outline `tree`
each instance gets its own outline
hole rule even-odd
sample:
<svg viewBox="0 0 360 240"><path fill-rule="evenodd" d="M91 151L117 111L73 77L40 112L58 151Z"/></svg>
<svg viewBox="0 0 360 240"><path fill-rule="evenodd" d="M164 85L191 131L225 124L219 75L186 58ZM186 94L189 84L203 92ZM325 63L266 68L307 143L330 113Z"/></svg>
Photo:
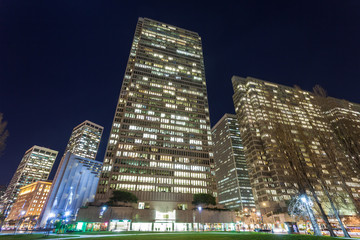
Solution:
<svg viewBox="0 0 360 240"><path fill-rule="evenodd" d="M299 147L299 143L294 141L294 136L293 132L295 127L291 128L288 125L279 123L279 122L274 120L269 127L269 131L270 135L274 140L277 145L277 153L273 153L284 160L284 166L288 173L286 181L293 184L294 188L298 191L297 195L309 199L306 191L311 185L303 159L303 154ZM316 220L315 215L312 208L307 209L307 213L313 227L315 235L320 236L322 235L319 227ZM331 226L328 221L326 216L323 211L322 214L324 221L328 223L329 229L331 229ZM322 209L320 201L316 201L319 206L320 204L320 209ZM312 189L311 193L316 192Z"/></svg>
<svg viewBox="0 0 360 240"><path fill-rule="evenodd" d="M343 187L347 190L348 189L345 183L342 172L338 168L338 151L336 142L333 133L329 128L321 129L314 122L315 120L310 117L310 114L306 108L300 105L301 109L305 112L308 117L310 126L312 127L312 136L308 136L304 131L299 131L298 137L303 144L304 142L304 147L309 157L312 166L313 172L317 179L317 182L313 183L314 186L319 185L325 195L336 218L337 219L345 237L350 237L341 220L338 209L335 205L334 194L330 194L330 190L326 180L330 179L332 174L341 178L343 183ZM318 87L314 90L316 97L314 98L315 106L320 108L320 95L324 95L326 92ZM320 201L313 186L311 184L310 190L315 197L315 202ZM326 218L325 222L332 236L332 226L328 223ZM302 96L300 93L300 88L296 88L298 96ZM330 127L330 122L326 122L327 118L325 116L323 120ZM318 204L320 212L324 215L322 207ZM315 153L315 151L322 151L321 155ZM323 166L330 166L327 171ZM330 172L333 171L333 174Z"/></svg>
<svg viewBox="0 0 360 240"><path fill-rule="evenodd" d="M132 203L137 203L138 199L133 193L125 191L119 190L115 191L113 191L112 196L110 199L111 200L107 203L110 205L113 205L117 203L117 202Z"/></svg>
<svg viewBox="0 0 360 240"><path fill-rule="evenodd" d="M347 193L356 209L358 215L360 215L360 203L353 194L353 192L346 183L346 179L349 171L354 173L353 176L360 174L360 150L360 132L359 128L354 126L357 121L356 119L352 119L352 115L348 114L347 117L337 121L332 121L328 117L327 119L329 126L331 125L337 138L330 137L325 132L318 131L318 136L320 144L333 168L336 172L339 178L343 188ZM313 89L316 103L325 111L329 108L337 107L327 97L326 92L323 88L317 85ZM345 151L350 156L347 158L350 164L344 164L340 165L339 162L340 157L338 153L342 151L336 149L341 145Z"/></svg>
<svg viewBox="0 0 360 240"><path fill-rule="evenodd" d="M6 130L7 122L5 121L3 121L3 115L4 114L0 113L0 156L2 152L5 149L6 145L6 140L9 135L9 133L7 129Z"/></svg>
<svg viewBox="0 0 360 240"><path fill-rule="evenodd" d="M202 194L194 194L193 197L193 202L191 202L195 205L199 205L201 204L208 205L216 205L216 202L215 197L214 197L210 194L204 194L200 193Z"/></svg>

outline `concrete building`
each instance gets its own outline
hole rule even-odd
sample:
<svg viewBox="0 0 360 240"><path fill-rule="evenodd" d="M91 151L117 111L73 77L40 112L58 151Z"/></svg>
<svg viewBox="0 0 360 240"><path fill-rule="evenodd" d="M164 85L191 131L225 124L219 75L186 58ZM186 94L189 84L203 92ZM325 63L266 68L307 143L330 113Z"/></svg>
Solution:
<svg viewBox="0 0 360 240"><path fill-rule="evenodd" d="M299 192L300 187L304 187L309 194L309 185L313 186L326 211L329 212L327 200L323 191L322 185L332 193L335 200L345 199L346 204L340 204L340 211L342 215L354 215L354 205L345 189L349 187L352 193L358 196L360 188L360 179L357 173L346 168L349 161L340 144L336 139L336 135L324 111L319 105L314 95L309 92L249 77L245 78L234 76L232 80L234 91L233 97L248 166L251 185L253 190L255 202L262 212L271 218L274 212L287 211L287 201ZM303 182L297 181L297 176L291 168L295 164L297 171L302 171L308 182L302 186ZM337 158L335 163L329 160L327 149L332 149ZM326 136L330 141L331 148L325 149L321 136ZM294 154L296 155L296 163L285 160ZM346 186L341 184L341 178L345 178Z"/></svg>
<svg viewBox="0 0 360 240"><path fill-rule="evenodd" d="M22 187L21 187L16 201L13 205L9 214L5 221L7 222L6 225L13 226L18 225L19 229L25 228L32 229L35 225L42 210L49 193L51 186L51 181L38 181Z"/></svg>
<svg viewBox="0 0 360 240"><path fill-rule="evenodd" d="M78 156L86 158L95 160L102 135L103 131L103 127L87 120L74 128L71 135L66 148L65 153L69 151Z"/></svg>
<svg viewBox="0 0 360 240"><path fill-rule="evenodd" d="M33 147L26 151L18 167L11 180L3 197L3 202L6 216L10 210L12 205L16 200L21 187L22 187L37 181L43 181L48 179L50 173L58 153L57 151L47 148L34 145Z"/></svg>
<svg viewBox="0 0 360 240"><path fill-rule="evenodd" d="M181 206L185 209L190 209L194 194L201 193L215 194L214 182L211 173L213 166L212 145L208 104L203 58L201 39L197 33L167 24L145 18L139 18L137 25L113 122L96 197L97 202L107 202L112 195L113 190L125 190L134 193L139 199L139 207L144 206L155 207L159 214L172 211Z"/></svg>
<svg viewBox="0 0 360 240"><path fill-rule="evenodd" d="M41 227L51 226L56 220L63 220L70 221L75 220L78 211L80 207L84 206L88 203L94 201L96 190L98 184L100 171L101 171L102 163L94 160L78 156L68 151L62 158L54 179L53 182L48 199L42 212L38 226Z"/></svg>
<svg viewBox="0 0 360 240"><path fill-rule="evenodd" d="M234 210L251 212L255 210L255 204L252 192L245 155L239 129L239 125L236 116L232 114L225 114L215 125L212 129L212 133L214 144L214 155L216 170L216 177L218 189L218 194L219 204L223 204L226 208Z"/></svg>

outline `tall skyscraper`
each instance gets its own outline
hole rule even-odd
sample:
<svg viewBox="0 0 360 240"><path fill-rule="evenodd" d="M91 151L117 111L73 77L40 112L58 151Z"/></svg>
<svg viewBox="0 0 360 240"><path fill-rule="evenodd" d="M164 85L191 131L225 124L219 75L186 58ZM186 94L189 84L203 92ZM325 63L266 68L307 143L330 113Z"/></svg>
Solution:
<svg viewBox="0 0 360 240"><path fill-rule="evenodd" d="M106 202L112 195L112 190L125 190L130 191L137 195L140 203L153 208L156 202L159 209L167 207L160 202L173 202L176 209L176 204L188 205L193 199L193 194L202 193L213 194L211 171L212 147L208 103L203 58L201 39L197 33L167 24L145 18L139 18L137 25L113 122L97 194L96 199L101 202Z"/></svg>
<svg viewBox="0 0 360 240"><path fill-rule="evenodd" d="M58 168L47 200L39 219L39 226L44 227L49 223L54 222L55 220L65 216L69 220L75 220L78 210L81 206L85 206L89 202L93 202L98 184L102 163L95 160L101 139L103 127L87 120L74 128L69 140L67 147Z"/></svg>
<svg viewBox="0 0 360 240"><path fill-rule="evenodd" d="M249 77L245 78L234 76L232 80L234 91L233 97L248 166L250 179L256 204L261 208L262 212L271 213L280 209L286 210L286 202L295 195L315 191L328 212L328 200L323 189L329 189L334 200L343 198L346 204L342 205L340 210L343 215L350 215L354 213L354 205L349 195L357 196L360 189L360 180L358 174L346 167L350 162L348 157L336 139L336 135L324 111L319 105L313 93ZM330 159L331 155L337 156L332 160ZM328 147L324 146L325 139ZM346 192L347 188L352 194ZM342 184L344 178L346 183ZM330 147L332 152L328 152Z"/></svg>
<svg viewBox="0 0 360 240"><path fill-rule="evenodd" d="M215 174L217 182L219 203L225 205L226 208L234 210L247 211L255 210L255 204L252 192L245 155L239 129L239 125L236 116L232 114L225 114L212 129L212 135L214 143L214 156L216 169Z"/></svg>
<svg viewBox="0 0 360 240"><path fill-rule="evenodd" d="M68 150L69 151L78 156L79 156L91 159L96 159L98 149L103 130L103 127L94 123L90 121L86 120L74 128L70 137L69 141L65 150L65 154Z"/></svg>
<svg viewBox="0 0 360 240"><path fill-rule="evenodd" d="M8 213L12 205L16 200L16 199L21 187L40 180L44 181L48 179L50 173L58 153L57 151L47 148L34 145L33 147L26 151L19 165L8 186L3 198L4 204L6 206L5 211Z"/></svg>

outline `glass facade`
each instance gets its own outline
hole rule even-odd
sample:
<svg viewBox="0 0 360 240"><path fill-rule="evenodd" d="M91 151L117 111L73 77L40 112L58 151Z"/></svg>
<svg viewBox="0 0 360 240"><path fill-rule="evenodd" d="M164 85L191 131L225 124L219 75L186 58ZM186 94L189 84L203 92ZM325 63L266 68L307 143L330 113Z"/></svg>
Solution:
<svg viewBox="0 0 360 240"><path fill-rule="evenodd" d="M224 205L228 209L237 210L241 211L247 209L250 213L251 209L255 209L255 204L250 183L247 165L241 137L240 136L239 125L235 114L225 114L212 129L212 133L214 144L215 174L217 182L219 203Z"/></svg>
<svg viewBox="0 0 360 240"><path fill-rule="evenodd" d="M96 198L101 201L107 201L113 190L125 190L134 192L140 200L187 201L192 201L192 194L201 193L214 193L214 182L211 174L213 166L212 146L208 103L202 49L201 38L197 33L145 18L139 18L137 25L113 122Z"/></svg>
<svg viewBox="0 0 360 240"><path fill-rule="evenodd" d="M67 221L75 220L78 211L80 207L84 206L88 203L94 201L96 190L98 184L102 163L98 161L77 156L68 151L63 157L55 176L49 195L42 213L40 217L40 227L51 226L56 219L62 219L66 218Z"/></svg>

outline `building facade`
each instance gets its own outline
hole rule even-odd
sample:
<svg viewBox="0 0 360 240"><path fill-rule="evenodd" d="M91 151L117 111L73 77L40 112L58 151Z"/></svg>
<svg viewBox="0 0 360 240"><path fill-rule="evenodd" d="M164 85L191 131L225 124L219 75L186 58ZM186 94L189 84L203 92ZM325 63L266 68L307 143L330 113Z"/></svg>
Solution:
<svg viewBox="0 0 360 240"><path fill-rule="evenodd" d="M3 201L6 215L8 214L10 210L12 205L16 200L21 187L25 186L34 182L47 180L57 156L58 151L53 150L48 148L37 146L36 145L26 151L16 171L11 180L3 197Z"/></svg>
<svg viewBox="0 0 360 240"><path fill-rule="evenodd" d="M255 204L252 192L245 155L239 129L239 126L236 115L230 114L225 114L212 129L212 135L214 143L214 157L216 169L215 174L217 182L219 204L223 204L226 208L234 210L251 212L255 210Z"/></svg>
<svg viewBox="0 0 360 240"><path fill-rule="evenodd" d="M215 193L211 172L213 166L211 132L201 39L197 33L146 18L139 18L137 25L113 122L97 193L96 198L98 202L106 202L111 197L114 190L124 190L132 192L139 198L139 202L146 205L156 204L158 211L167 212L176 208L178 204L189 207L193 198L193 194L200 193L207 193L211 194ZM164 202L174 203L165 207Z"/></svg>
<svg viewBox="0 0 360 240"><path fill-rule="evenodd" d="M171 210L161 213L153 209L138 209L130 206L124 207L109 207L104 210L95 206L90 206L86 209L80 209L78 214L76 230L81 231L97 231L101 230L116 231L126 231L130 230L135 231L160 231L164 232L179 231L232 231L236 230L235 215L233 211L228 211L224 209L205 209Z"/></svg>
<svg viewBox="0 0 360 240"><path fill-rule="evenodd" d="M313 94L309 92L249 77L245 78L234 76L232 80L234 91L233 97L248 166L251 185L253 189L254 197L256 203L263 213L272 213L286 210L288 201L294 196L306 193L310 195L311 191L316 192L326 211L329 212L328 202L323 189L328 189L333 199L341 204L340 210L342 215L350 215L354 213L354 206L346 189L351 186L351 192L358 195L360 185L358 174L345 168L348 163L347 157L337 141L335 134L323 110ZM341 184L341 178L345 178L345 185ZM337 157L331 162L331 154Z"/></svg>
<svg viewBox="0 0 360 240"><path fill-rule="evenodd" d="M16 201L11 209L10 213L6 219L7 224L12 226L18 225L20 229L24 228L31 229L34 227L42 210L49 193L51 186L51 181L38 181L22 187L21 187Z"/></svg>
<svg viewBox="0 0 360 240"><path fill-rule="evenodd" d="M78 156L90 159L96 159L96 157L99 146L103 131L103 127L87 120L74 128L71 135L66 148L65 153L69 151Z"/></svg>
<svg viewBox="0 0 360 240"><path fill-rule="evenodd" d="M45 227L53 224L57 220L65 220L70 221L75 220L78 211L80 207L84 206L88 203L94 201L95 194L99 179L99 175L101 171L102 163L94 160L78 156L68 151L63 157L56 173L50 193L40 217L39 227Z"/></svg>

